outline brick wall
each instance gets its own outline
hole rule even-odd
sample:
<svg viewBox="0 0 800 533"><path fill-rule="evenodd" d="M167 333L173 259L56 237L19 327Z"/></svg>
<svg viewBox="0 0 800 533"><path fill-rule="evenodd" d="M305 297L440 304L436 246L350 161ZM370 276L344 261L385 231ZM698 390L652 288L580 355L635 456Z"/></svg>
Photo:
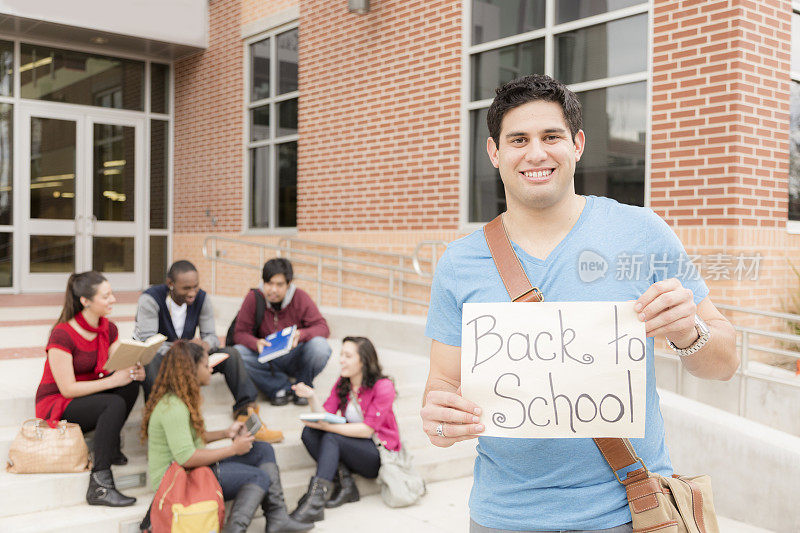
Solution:
<svg viewBox="0 0 800 533"><path fill-rule="evenodd" d="M243 108L243 45L241 37L241 0L210 0L209 5L209 47L204 51L175 62L174 220L173 229L178 242L181 233L202 231L209 232L239 232L242 225L242 172L244 139Z"/></svg>
<svg viewBox="0 0 800 533"><path fill-rule="evenodd" d="M298 227L299 231L340 230L453 229L458 225L460 65L461 59L461 1L373 0L369 15L349 14L346 1L300 0L300 88L298 166Z"/></svg>
<svg viewBox="0 0 800 533"><path fill-rule="evenodd" d="M242 0L241 5L241 13L242 23L245 24L255 21L261 18L276 14L288 8L297 6L298 0Z"/></svg>
<svg viewBox="0 0 800 533"><path fill-rule="evenodd" d="M791 4L788 0L720 0L656 0L654 7L652 155L651 206L673 226L738 226L783 227L787 219L788 193L789 63L790 58Z"/></svg>

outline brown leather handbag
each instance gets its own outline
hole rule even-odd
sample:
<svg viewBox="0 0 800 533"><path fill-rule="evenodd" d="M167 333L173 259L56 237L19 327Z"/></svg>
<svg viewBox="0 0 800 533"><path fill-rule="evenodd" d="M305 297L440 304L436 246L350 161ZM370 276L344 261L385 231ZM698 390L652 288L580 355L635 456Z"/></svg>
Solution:
<svg viewBox="0 0 800 533"><path fill-rule="evenodd" d="M79 425L61 420L56 428L50 428L46 421L39 419L31 419L24 422L19 432L10 446L6 469L12 473L78 473L89 469L91 465L89 458L88 448Z"/></svg>
<svg viewBox="0 0 800 533"><path fill-rule="evenodd" d="M705 475L690 477L674 475L670 479L649 471L643 461L637 456L633 447L628 439L612 438L593 439L618 481L625 487L631 514L634 533L720 533L714 508L710 476ZM502 280L513 302L542 302L543 298L542 292L531 284L518 258L514 252L503 224L501 214L484 227L485 238ZM642 467L629 471L624 480L616 472L638 463Z"/></svg>

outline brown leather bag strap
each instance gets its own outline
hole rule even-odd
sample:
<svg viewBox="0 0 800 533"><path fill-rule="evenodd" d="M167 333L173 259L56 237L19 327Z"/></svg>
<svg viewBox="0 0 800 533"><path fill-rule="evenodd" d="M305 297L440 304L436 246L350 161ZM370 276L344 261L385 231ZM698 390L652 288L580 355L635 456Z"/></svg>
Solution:
<svg viewBox="0 0 800 533"><path fill-rule="evenodd" d="M484 234L492 256L505 287L513 302L543 302L543 296L539 289L533 286L524 271L519 259L513 249L504 226L501 214L484 226Z"/></svg>
<svg viewBox="0 0 800 533"><path fill-rule="evenodd" d="M513 249L504 226L501 214L484 226L485 238L494 261L505 287L513 302L543 302L543 296L539 289L533 286L525 273L520 261ZM641 462L628 439L610 438L594 438L595 443L620 482L623 483L616 472L637 462Z"/></svg>

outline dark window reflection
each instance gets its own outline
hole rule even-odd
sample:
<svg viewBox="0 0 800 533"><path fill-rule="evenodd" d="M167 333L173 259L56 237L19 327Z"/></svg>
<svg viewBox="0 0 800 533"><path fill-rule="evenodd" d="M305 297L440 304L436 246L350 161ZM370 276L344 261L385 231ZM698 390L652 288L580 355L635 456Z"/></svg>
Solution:
<svg viewBox="0 0 800 533"><path fill-rule="evenodd" d="M298 100L294 99L276 103L278 118L278 127L277 136L293 135L297 134Z"/></svg>
<svg viewBox="0 0 800 533"><path fill-rule="evenodd" d="M13 251L12 247L13 237L13 233L0 233L0 287L12 287L13 278L12 280L13 271L12 267L13 261Z"/></svg>
<svg viewBox="0 0 800 533"><path fill-rule="evenodd" d="M134 250L134 237L93 237L93 243L92 253L93 259L92 268L97 271L109 273L112 272L133 272L135 263Z"/></svg>
<svg viewBox="0 0 800 533"><path fill-rule="evenodd" d="M278 35L277 40L278 82L278 94L282 94L298 90L298 30L294 29Z"/></svg>
<svg viewBox="0 0 800 533"><path fill-rule="evenodd" d="M0 103L0 224L5 224L9 225L12 223L13 203L13 106L9 104L4 104Z"/></svg>
<svg viewBox="0 0 800 533"><path fill-rule="evenodd" d="M150 165L150 227L154 229L166 229L168 214L168 160L169 154L168 123L160 120L151 120Z"/></svg>
<svg viewBox="0 0 800 533"><path fill-rule="evenodd" d="M93 213L100 221L134 221L135 177L135 127L104 124L95 124L94 128L93 197Z"/></svg>
<svg viewBox="0 0 800 533"><path fill-rule="evenodd" d="M76 123L72 121L32 117L30 123L30 217L38 219L61 219L72 220L75 216L75 168L76 146Z"/></svg>
<svg viewBox="0 0 800 533"><path fill-rule="evenodd" d="M26 98L67 103L143 111L144 62L33 45L21 44L21 97Z"/></svg>
<svg viewBox="0 0 800 533"><path fill-rule="evenodd" d="M643 71L647 69L647 15L643 14L556 35L555 40L555 78L568 84Z"/></svg>
<svg viewBox="0 0 800 533"><path fill-rule="evenodd" d="M151 63L151 95L150 106L153 113L169 113L169 66L163 64Z"/></svg>
<svg viewBox="0 0 800 533"><path fill-rule="evenodd" d="M277 227L292 227L296 226L297 198L297 141L277 145L277 194L278 198L277 213Z"/></svg>
<svg viewBox="0 0 800 533"><path fill-rule="evenodd" d="M800 83L796 82L791 83L790 128L790 144L789 193L789 203L788 218L791 220L800 220Z"/></svg>
<svg viewBox="0 0 800 533"><path fill-rule="evenodd" d="M472 18L473 22L472 35L472 44L478 44L526 32L544 27L545 23L545 0L472 0Z"/></svg>
<svg viewBox="0 0 800 533"><path fill-rule="evenodd" d="M0 41L0 96L12 96L13 88L13 49L14 47L12 42Z"/></svg>
<svg viewBox="0 0 800 533"><path fill-rule="evenodd" d="M554 2L556 9L556 23L562 23L603 13L639 4L646 3L642 0L558 0Z"/></svg>
<svg viewBox="0 0 800 533"><path fill-rule="evenodd" d="M577 93L582 105L584 130L586 134L586 148L576 169L575 184L577 193L611 197L623 203L642 206L644 202L646 123L646 83L637 83Z"/></svg>
<svg viewBox="0 0 800 533"><path fill-rule="evenodd" d="M470 155L470 170L469 193L470 197L469 222L487 222L505 210L506 206L504 189L499 172L490 162L486 149L488 134L486 121L487 108L470 111L470 132L471 136Z"/></svg>
<svg viewBox="0 0 800 533"><path fill-rule="evenodd" d="M250 141L256 141L270 138L269 117L269 105L251 109L250 112L251 119L250 128Z"/></svg>
<svg viewBox="0 0 800 533"><path fill-rule="evenodd" d="M30 273L69 273L75 271L75 236L47 235L30 235Z"/></svg>
<svg viewBox="0 0 800 533"><path fill-rule="evenodd" d="M490 99L495 96L495 89L499 86L518 77L531 74L544 72L544 39L538 39L532 41L472 55L472 100Z"/></svg>
<svg viewBox="0 0 800 533"><path fill-rule="evenodd" d="M251 95L251 101L256 101L270 97L270 39L265 39L250 45Z"/></svg>
<svg viewBox="0 0 800 533"><path fill-rule="evenodd" d="M166 277L168 252L167 247L167 236L154 236L149 236L149 285L163 283Z"/></svg>
<svg viewBox="0 0 800 533"><path fill-rule="evenodd" d="M250 227L257 228L269 227L270 223L269 216L269 203L271 199L269 184L269 154L270 146L250 149L251 180L250 187Z"/></svg>

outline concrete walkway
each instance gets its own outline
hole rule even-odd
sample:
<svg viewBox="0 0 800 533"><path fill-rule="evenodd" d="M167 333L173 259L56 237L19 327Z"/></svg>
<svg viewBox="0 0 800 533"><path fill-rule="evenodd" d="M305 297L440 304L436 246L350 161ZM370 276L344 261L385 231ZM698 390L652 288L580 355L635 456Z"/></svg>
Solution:
<svg viewBox="0 0 800 533"><path fill-rule="evenodd" d="M472 483L471 476L457 479L428 484L428 493L419 504L407 508L391 509L384 505L379 495L374 495L363 498L355 504L348 504L338 508L325 511L326 519L317 523L313 531L321 533L371 533L378 530L384 533L406 533L410 531L417 533L467 533L469 525L467 500ZM762 533L770 531L731 520L722 518L719 525L721 533ZM248 531L262 531L252 527Z"/></svg>

